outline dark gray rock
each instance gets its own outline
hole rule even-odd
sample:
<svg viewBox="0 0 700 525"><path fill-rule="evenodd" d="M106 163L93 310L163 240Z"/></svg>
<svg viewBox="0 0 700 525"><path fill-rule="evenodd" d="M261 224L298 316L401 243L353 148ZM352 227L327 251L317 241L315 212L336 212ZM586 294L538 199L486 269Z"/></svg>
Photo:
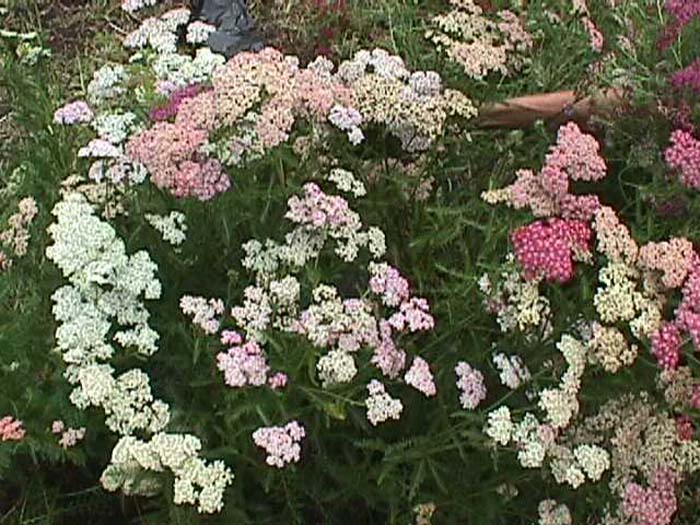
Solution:
<svg viewBox="0 0 700 525"><path fill-rule="evenodd" d="M242 51L250 50L257 51L264 46L261 36L256 29L254 21L249 14L244 0L192 0L195 17L215 26L218 29L209 36L208 44L212 51L223 54L228 58Z"/></svg>

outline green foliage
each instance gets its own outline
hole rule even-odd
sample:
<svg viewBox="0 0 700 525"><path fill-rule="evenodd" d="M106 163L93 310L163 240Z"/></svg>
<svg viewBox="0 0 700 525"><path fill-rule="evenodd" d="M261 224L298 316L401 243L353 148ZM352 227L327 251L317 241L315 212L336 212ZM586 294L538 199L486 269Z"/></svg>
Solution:
<svg viewBox="0 0 700 525"><path fill-rule="evenodd" d="M171 430L199 435L208 457L223 459L237 475L220 516L201 518L194 510L173 506L169 489L153 500L104 494L97 481L116 439L104 429L103 416L93 411L79 411L71 404L60 358L54 351L50 294L63 280L45 257L46 233L62 179L88 167L75 153L86 137L52 123L53 112L67 97L56 63L25 68L5 49L0 80L16 133L2 148L7 160L0 164L0 189L16 179L16 190L0 196L0 230L22 196L31 195L40 203L39 217L32 227L29 253L0 278L0 417L8 413L24 421L28 437L18 444L0 442L0 523L63 524L90 517L90 523L391 524L413 523L412 509L417 503L436 502L435 523L529 525L535 521L537 504L542 497L566 497L566 491L537 470L520 469L513 450L497 453L482 433L486 411L514 398L523 409L531 405L523 391L511 392L496 382L491 357L493 345L527 355L529 363L540 364L555 357L554 340L531 340L519 335L502 336L492 317L484 310L476 281L484 272L495 273L509 245L509 232L526 221L525 215L489 207L478 198L482 191L509 183L516 168L538 168L555 135L543 123L524 131L464 129L451 131L420 163L420 180L407 177L404 161L389 138L375 136L360 157L346 146L331 144L331 154L366 183L370 197L357 205L366 225L380 225L387 234L388 260L408 276L417 294L428 298L438 327L416 343L435 373L439 396L429 400L411 391L401 421L378 429L368 425L360 399L365 383L325 391L316 385L313 348L284 335L270 341L275 350L271 367L287 371L302 387L287 392L227 389L215 365L218 343L195 329L177 307L183 293L223 298L227 305L238 304L249 278L241 265L242 243L251 238L281 238L286 200L309 180L318 180L326 166L320 157L301 159L286 147L231 173L234 188L210 202L177 201L148 183L129 196L130 215L113 221L130 254L145 247L157 264L165 293L150 308L161 350L146 364L155 393L173 407ZM363 47L382 46L404 57L409 67L439 71L448 85L463 90L481 104L539 91L609 86L623 73L634 90L634 109L599 127L612 175L595 189L605 203L616 206L640 242L680 235L700 239L700 226L686 218L700 211L695 193L669 183L661 156L670 127L649 105L657 100L665 76L698 54L697 41L688 35L661 58L654 46L661 21L652 3L627 1L618 11L596 6L592 13L616 50L615 36L629 23L637 27L636 55L617 53L614 63L593 78L588 71L597 58L587 45L587 36L578 19L564 11L560 25L549 23L545 11L558 8L560 1L534 0L527 4L527 18L536 43L531 64L515 78L468 79L424 39L430 17L447 7L438 1L376 0L348 2L352 19L335 51L344 57ZM307 430L300 463L281 471L267 467L250 436L257 427L302 416ZM556 335L571 326L595 292L596 274L585 269L574 285L546 290L558 306ZM489 373L487 409L471 412L460 410L453 366L462 359ZM179 252L164 244L143 217L145 213L162 213L177 209L187 215L188 239ZM647 356L622 376L590 378L599 382L588 401L598 404L640 378L650 381L653 364ZM577 523L585 523L608 503L606 493L593 485L568 500ZM352 287L355 280L346 267L325 260L302 276L308 284L331 281ZM49 429L54 418L89 429L80 447L63 451ZM655 203L682 198L687 214L661 220ZM425 202L415 198L419 181L433 177L436 188ZM537 388L557 381L547 370L533 379ZM126 355L117 364L129 367L136 359ZM104 33L97 38L114 44L113 36ZM505 488L518 494L504 497Z"/></svg>

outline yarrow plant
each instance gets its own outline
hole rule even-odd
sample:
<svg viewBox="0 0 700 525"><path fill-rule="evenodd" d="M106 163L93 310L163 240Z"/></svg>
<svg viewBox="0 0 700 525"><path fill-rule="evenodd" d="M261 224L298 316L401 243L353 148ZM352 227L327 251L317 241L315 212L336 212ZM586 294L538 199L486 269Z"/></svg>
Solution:
<svg viewBox="0 0 700 525"><path fill-rule="evenodd" d="M678 422L668 413L654 406L645 395L612 401L601 407L597 414L582 418L580 399L586 370L592 366L601 368L612 375L635 364L641 346L649 346L663 374L672 374L683 362L684 333L697 345L700 340L696 287L698 257L691 242L682 238L638 245L612 208L602 205L594 195L576 196L569 192L569 180L597 181L605 175L606 168L593 139L582 134L573 123L559 130L557 144L546 157L544 167L536 179L531 172L518 172L516 183L504 189L487 192L483 197L490 203L504 202L516 208L528 207L536 217L546 217L516 231L512 238L515 255L524 277L569 283L574 277L571 264L572 253L583 254L582 261L599 266L599 287L592 298L596 317L588 322L577 319L572 332L562 334L557 345L567 366L557 387L540 389L538 405L544 417L528 412L517 422L506 406L490 412L485 431L499 446L515 442L518 448L518 459L524 468L540 467L548 463L554 480L578 489L586 480L597 482L605 472L611 471L610 489L620 502L604 523L627 523L628 518L639 523L669 523L676 510L675 487L685 475L696 471L700 466L695 450L700 450L696 441L677 441L680 436L692 436L687 420ZM648 432L648 439L662 440L666 458L674 458L663 482L656 478L659 466L668 464L654 451L642 456L633 457L621 442L630 440L623 413L636 409L638 422L635 432ZM542 228L559 224L576 224L581 233L562 236L564 244L570 252L559 255L561 242ZM665 307L675 289L680 291L680 299L672 320L664 320ZM648 494L633 478L634 469L640 469L649 485L660 489L650 488ZM665 425L664 437L656 436L650 426ZM487 280L481 288L487 293L492 293L492 285ZM531 228L537 228L537 235L525 240ZM683 400L687 405L693 399L690 391ZM683 459L688 452L695 458L687 462Z"/></svg>
<svg viewBox="0 0 700 525"><path fill-rule="evenodd" d="M488 16L476 1L470 0L449 0L454 9L447 13L433 17L431 21L435 28L428 31L426 36L453 61L460 65L467 76L479 79L494 71L506 76L523 68L529 61L527 55L533 45L533 39L523 26L516 14L508 10L500 10L493 16Z"/></svg>
<svg viewBox="0 0 700 525"><path fill-rule="evenodd" d="M137 368L118 374L109 361L115 354L116 347L129 348L147 357L157 350L158 335L148 324L150 315L140 299L152 300L161 297L161 285L155 275L157 268L146 251L127 256L124 243L110 225L95 217L94 211L81 194L73 193L57 204L53 211L56 221L48 230L53 242L46 250L47 257L56 264L70 284L61 287L53 293L53 313L59 325L56 330L56 346L66 365L66 379L75 386L70 397L72 403L82 410L94 405L104 411L108 428L121 436L112 454L112 462L102 474L102 484L108 490L122 489L126 494L153 494L161 485L155 476L143 476L144 472L159 472L168 467L175 476L175 502L197 504L200 512L215 512L221 509L223 491L233 478L222 462L208 463L197 455L202 444L192 435L162 433L171 418L168 404L153 397L148 376ZM134 436L141 433L153 435L147 442ZM114 323L120 328L112 330Z"/></svg>
<svg viewBox="0 0 700 525"><path fill-rule="evenodd" d="M245 288L243 304L231 308L233 322L244 335L229 330L222 332L221 342L231 347L217 356L218 368L224 372L226 384L236 388L267 385L275 389L280 374L272 374L264 344L275 330L300 336L316 349L318 378L324 388L329 389L352 382L359 373L357 360L362 350L369 351L371 361L385 377L395 381L406 366L407 354L397 345L400 335L432 330L434 322L426 300L412 295L409 283L396 269L384 262L377 262L386 250L384 233L374 226L364 230L360 217L343 197L326 193L314 182L303 186L303 195L289 197L286 218L295 226L281 244L268 238L263 242L252 240L243 245L246 255L242 265L255 276L255 283ZM335 245L330 253L346 263L359 264L361 249L370 258L364 269L368 276L367 290L372 296L343 298L335 287L321 283L309 290L311 300L306 306L301 302L303 282L297 277L308 264L324 257L328 243ZM368 388L370 395L366 402L368 419L375 425L390 418L397 419L403 408L399 400L391 398L380 381L372 379ZM428 362L416 355L404 376L404 382L429 397L437 393ZM328 178L342 189L362 195L357 182L350 172L337 170ZM376 314L383 308L388 309L385 317Z"/></svg>
<svg viewBox="0 0 700 525"><path fill-rule="evenodd" d="M650 100L648 89L665 84L672 100L694 95L696 64L684 58L693 41L684 37L661 61L647 45L657 37L639 19L689 25L696 16L690 3L667 2L661 17L640 0L591 2L510 2L455 0L437 17L427 4L401 3L390 14L380 5L349 12L344 2L305 0L263 13L264 25L304 36L348 30L317 58L288 46L222 56L205 47L217 26L192 18L201 5L161 9L157 0L123 0L123 50L110 56L59 109L43 110L56 90L13 74L25 55L1 57L12 111L1 123L41 122L31 140L6 140L0 194L3 204L0 267L17 266L0 274L0 369L9 388L0 425L0 501L24 499L1 510L12 520L18 510L58 501L50 515L84 519L81 487L99 478L104 489L124 494L123 505L91 493L90 519L133 521L153 521L336 522L417 523L501 521L546 525L638 525L690 523L700 462L700 389L695 352L700 346L700 263L692 221L654 219L665 197L681 185L659 184L663 169L694 190L697 137L690 101L676 112L670 143L655 144L656 113L644 108L644 133L616 127L630 100ZM607 120L563 124L539 165L546 125L505 134L473 129L474 98L493 99L573 86L594 94L600 81L624 88L625 103ZM70 485L44 487L58 460ZM515 164L522 167L503 189L489 187ZM693 192L682 191L679 209L694 213ZM558 115L583 121L582 102ZM475 202L477 188L489 204L507 204L516 214ZM32 248L47 241L46 265ZM46 236L31 224L51 220ZM27 465L32 477L15 475ZM48 361L45 341L54 341Z"/></svg>

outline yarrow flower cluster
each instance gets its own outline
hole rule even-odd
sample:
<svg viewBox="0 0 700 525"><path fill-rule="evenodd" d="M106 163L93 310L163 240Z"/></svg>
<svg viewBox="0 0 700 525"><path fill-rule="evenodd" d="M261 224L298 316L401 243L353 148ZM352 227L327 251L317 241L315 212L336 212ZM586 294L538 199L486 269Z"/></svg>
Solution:
<svg viewBox="0 0 700 525"><path fill-rule="evenodd" d="M209 299L187 295L183 295L180 299L180 307L183 313L193 317L193 323L201 328L207 334L214 334L218 332L220 323L217 317L223 315L225 308L222 299Z"/></svg>
<svg viewBox="0 0 700 525"><path fill-rule="evenodd" d="M513 12L506 10L498 11L493 18L489 18L474 0L449 0L454 9L448 13L431 18L434 28L428 31L425 36L452 60L461 66L468 77L482 78L492 71L497 72L505 76L521 69L528 61L526 54L531 50L533 43L531 35L527 32L518 18Z"/></svg>
<svg viewBox="0 0 700 525"><path fill-rule="evenodd" d="M502 202L516 209L529 208L535 217L552 217L559 216L564 219L589 221L601 205L595 195L574 195L569 192L570 181L598 181L606 176L607 170L605 162L599 154L599 146L594 137L583 133L575 123L571 122L559 128L557 135L557 141L545 158L545 164L538 174L528 170L520 170L516 173L517 179L515 183L502 189L484 192L481 197L490 204Z"/></svg>
<svg viewBox="0 0 700 525"><path fill-rule="evenodd" d="M57 110L54 114L53 122L57 124L70 125L90 123L94 118L94 114L91 108L85 101L80 100L65 105Z"/></svg>
<svg viewBox="0 0 700 525"><path fill-rule="evenodd" d="M367 410L367 418L371 424L375 426L390 419L398 420L403 409L403 405L399 399L392 398L386 391L385 386L380 382L376 380L371 380L367 387L369 395L365 402Z"/></svg>
<svg viewBox="0 0 700 525"><path fill-rule="evenodd" d="M122 490L126 494L151 495L159 489L159 483L152 473L170 470L175 475L173 502L177 505L196 505L198 512L208 514L219 512L223 507L223 494L226 488L233 480L232 474L222 461L215 461L208 463L200 457L201 441L193 435L157 433L147 442L132 436L123 436L112 451L112 462L102 474L101 481L104 488L110 491Z"/></svg>
<svg viewBox="0 0 700 525"><path fill-rule="evenodd" d="M153 6L157 4L159 0L122 0L121 4L121 8L126 12L133 13L143 8Z"/></svg>
<svg viewBox="0 0 700 525"><path fill-rule="evenodd" d="M149 116L151 120L158 122L170 120L176 116L181 106L185 101L194 97L205 90L200 84L192 84L184 87L175 89L172 93L169 94L167 102L163 105L155 107L150 110Z"/></svg>
<svg viewBox="0 0 700 525"><path fill-rule="evenodd" d="M210 35L216 30L216 26L197 20L189 24L187 27L186 41L190 44L203 44L207 42Z"/></svg>
<svg viewBox="0 0 700 525"><path fill-rule="evenodd" d="M669 16L670 20L666 27L658 43L659 47L664 51L673 42L677 39L687 25L692 22L695 18L700 18L700 0L665 0L664 9Z"/></svg>
<svg viewBox="0 0 700 525"><path fill-rule="evenodd" d="M174 246L180 246L186 239L187 226L185 215L181 212L174 211L166 215L146 214L145 217L149 224L161 234L163 240Z"/></svg>
<svg viewBox="0 0 700 525"><path fill-rule="evenodd" d="M255 340L244 343L241 336L235 332L225 331L221 341L225 344L231 345L227 352L222 352L217 355L217 368L224 373L224 380L227 385L234 388L240 388L246 386L264 386L268 380L269 368L264 350Z"/></svg>
<svg viewBox="0 0 700 525"><path fill-rule="evenodd" d="M461 361L456 365L455 370L458 379L456 385L460 392L460 403L464 409L473 410L486 398L487 390L484 381L484 375L478 370L473 368L466 362Z"/></svg>
<svg viewBox="0 0 700 525"><path fill-rule="evenodd" d="M650 486L645 488L636 483L631 483L627 485L624 496L623 509L625 515L639 525L670 525L677 508L676 486L678 479L676 473L669 469L659 469L654 475Z"/></svg>
<svg viewBox="0 0 700 525"><path fill-rule="evenodd" d="M420 357L415 357L410 368L405 374L404 379L408 385L412 386L428 397L436 395L436 387L428 363Z"/></svg>
<svg viewBox="0 0 700 525"><path fill-rule="evenodd" d="M554 500L548 499L540 502L538 506L539 520L538 525L573 525L573 522L569 508L564 504L559 504Z"/></svg>
<svg viewBox="0 0 700 525"><path fill-rule="evenodd" d="M680 90L687 89L696 94L700 93L700 59L697 59L686 67L672 74L669 78L669 82L675 89Z"/></svg>
<svg viewBox="0 0 700 525"><path fill-rule="evenodd" d="M695 189L700 188L700 142L692 136L689 132L682 130L675 130L670 136L671 144L664 152L664 158L669 167L680 174L681 182L684 186Z"/></svg>
<svg viewBox="0 0 700 525"><path fill-rule="evenodd" d="M291 421L283 427L263 427L256 430L253 434L253 440L257 446L264 449L267 454L266 463L271 466L279 468L283 468L292 462L297 463L300 459L301 448L300 443L306 434L304 427L296 421Z"/></svg>
<svg viewBox="0 0 700 525"><path fill-rule="evenodd" d="M525 277L529 279L538 278L543 278L548 281L565 282L571 280L574 274L574 260L585 258L590 252L589 244L592 234L587 222L554 218L546 221L536 221L515 231L512 235L514 253L518 261L523 267Z"/></svg>
<svg viewBox="0 0 700 525"><path fill-rule="evenodd" d="M0 439L2 442L11 441L20 441L26 436L26 430L24 429L22 421L14 419L13 417L8 415L1 418L0 421Z"/></svg>
<svg viewBox="0 0 700 525"><path fill-rule="evenodd" d="M88 101L95 105L99 105L110 99L118 97L126 92L125 84L128 80L129 76L124 66L120 64L113 65L107 64L94 72L92 80L87 87Z"/></svg>
<svg viewBox="0 0 700 525"><path fill-rule="evenodd" d="M356 145L364 138L360 126L368 124L383 124L401 140L405 150L424 151L442 131L449 115L459 115L469 119L476 112L470 102L458 92L442 89L439 75L433 72L410 73L399 58L381 50L359 52L352 60L341 63L334 75L332 63L321 57L301 69L297 57L287 56L270 47L257 53L239 53L224 66L203 74L203 78L172 79L168 70L182 70L184 66L174 59L180 55L166 54L154 64L155 73L172 84L171 94L179 86L210 80L213 88L191 96L179 95L154 115L159 122L133 139L127 149L129 156L147 167L155 184L179 197L195 196L203 200L228 189L228 179L221 171L222 165L237 165L259 156L289 140L296 120L303 119L319 125L328 121L347 133L351 142Z"/></svg>
<svg viewBox="0 0 700 525"><path fill-rule="evenodd" d="M52 423L51 430L52 433L61 436L58 443L61 447L65 449L74 447L79 442L83 440L87 430L83 427L77 428L66 427L64 422L60 420L57 420Z"/></svg>
<svg viewBox="0 0 700 525"><path fill-rule="evenodd" d="M510 252L500 269L499 279L494 286L488 274L483 274L480 278L478 283L480 291L484 296L484 306L489 313L496 315L496 319L502 332L508 332L516 330L527 333L539 328L546 334L550 331L549 320L551 312L549 299L540 294L539 287L540 281L536 278L527 279L523 277L520 267L516 264L514 255Z"/></svg>
<svg viewBox="0 0 700 525"><path fill-rule="evenodd" d="M158 17L153 17L145 19L137 29L125 37L123 45L128 48L141 48L149 46L160 54L174 54L177 52L178 28L187 24L191 15L190 9L182 8L178 8L169 11Z"/></svg>
<svg viewBox="0 0 700 525"><path fill-rule="evenodd" d="M180 461L171 461L175 452L171 445L182 440L199 442L194 436L161 433L170 420L168 404L153 398L147 374L138 369L128 370L115 377L115 370L109 363L117 345L148 356L157 350L158 334L148 325L149 313L141 301L160 298L161 286L155 275L157 268L145 250L127 256L124 243L110 225L98 219L82 194L70 193L52 209L57 221L47 229L54 243L46 248L46 256L55 263L69 282L53 293L53 313L58 323L56 331L56 346L67 366L65 376L75 387L70 397L73 404L83 409L93 405L105 411L107 428L123 436L113 451L112 463L102 475L103 486L110 491L122 487L128 493L152 493L156 486L154 481L144 486L139 481L143 470L160 471L165 467L171 468L176 477L175 485L192 485L191 475L200 476L201 493L190 491L187 497L180 497L176 488L176 502L198 503L200 512L220 511L222 493L232 476L223 465L208 465L196 455L199 445L188 452L192 459L186 469ZM132 436L136 432L156 435L149 441L142 441ZM217 470L220 475L216 477L208 475L207 469ZM147 456L139 455L148 450Z"/></svg>
<svg viewBox="0 0 700 525"><path fill-rule="evenodd" d="M498 353L493 356L493 361L500 373L500 379L502 384L513 390L519 388L524 383L530 380L531 376L529 371L519 355L507 356L502 353Z"/></svg>
<svg viewBox="0 0 700 525"><path fill-rule="evenodd" d="M0 231L0 246L3 246L7 253L2 249L0 249L0 272L7 270L11 267L14 258L19 258L26 255L30 238L29 227L38 213L38 208L35 200L31 197L25 197L18 204L18 211L10 216L7 221L8 225L7 229Z"/></svg>

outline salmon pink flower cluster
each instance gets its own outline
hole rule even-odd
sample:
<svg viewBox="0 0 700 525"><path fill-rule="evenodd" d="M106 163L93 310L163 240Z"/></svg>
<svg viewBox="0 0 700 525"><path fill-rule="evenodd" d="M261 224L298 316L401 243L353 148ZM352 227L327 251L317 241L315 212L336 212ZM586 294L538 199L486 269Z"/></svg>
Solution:
<svg viewBox="0 0 700 525"><path fill-rule="evenodd" d="M12 416L5 416L0 419L0 440L4 442L9 441L20 441L26 436L26 431L23 425L22 421L14 419Z"/></svg>
<svg viewBox="0 0 700 525"><path fill-rule="evenodd" d="M498 11L494 17L489 16L477 1L471 0L450 0L453 9L447 13L433 17L431 21L434 28L426 32L426 36L437 48L462 67L467 76L480 79L493 72L506 76L520 69L528 63L527 53L533 48L533 39L515 14L507 10Z"/></svg>
<svg viewBox="0 0 700 525"><path fill-rule="evenodd" d="M570 181L598 181L606 176L607 170L605 162L599 154L599 146L595 138L582 132L575 123L571 122L561 127L557 135L557 141L545 158L545 163L538 175L529 170L520 170L516 173L517 179L515 183L502 189L484 192L481 197L487 202L493 204L502 202L516 209L529 208L535 217L545 217L560 216L565 219L589 221L600 206L597 196L591 195L577 195L569 193Z"/></svg>

